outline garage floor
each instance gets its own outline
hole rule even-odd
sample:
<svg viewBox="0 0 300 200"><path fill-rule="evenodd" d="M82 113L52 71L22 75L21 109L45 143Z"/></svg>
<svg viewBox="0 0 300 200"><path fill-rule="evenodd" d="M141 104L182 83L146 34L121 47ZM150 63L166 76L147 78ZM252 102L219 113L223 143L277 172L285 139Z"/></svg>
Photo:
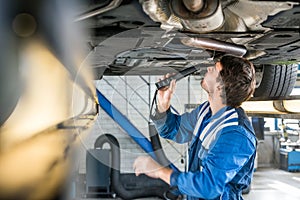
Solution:
<svg viewBox="0 0 300 200"><path fill-rule="evenodd" d="M287 172L282 170L276 169L258 169L254 174L253 182L252 182L250 194L244 195L245 200L284 200L300 200L300 172Z"/></svg>
<svg viewBox="0 0 300 200"><path fill-rule="evenodd" d="M263 169L258 169L254 174L253 183L252 181L251 189L249 194L244 194L244 199L247 200L300 200L300 172L287 172L283 170L278 169L266 168ZM152 200L155 198L144 198L138 200ZM109 198L100 198L103 200L112 200ZM119 200L117 197L115 200ZM92 200L91 198L86 200Z"/></svg>

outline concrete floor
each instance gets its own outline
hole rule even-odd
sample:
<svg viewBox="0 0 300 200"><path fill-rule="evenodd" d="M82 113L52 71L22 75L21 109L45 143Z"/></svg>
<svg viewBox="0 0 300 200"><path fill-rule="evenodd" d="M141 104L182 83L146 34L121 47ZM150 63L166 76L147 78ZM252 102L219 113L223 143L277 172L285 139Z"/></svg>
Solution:
<svg viewBox="0 0 300 200"><path fill-rule="evenodd" d="M244 194L243 196L245 200L300 200L300 172L288 172L283 170L270 168L265 168L261 169L259 168L254 174L253 180L249 194ZM137 200L155 200L153 199L159 200L156 198L143 198ZM101 200L112 200L112 198L101 198ZM89 199L84 200L97 200L95 199ZM119 198L115 198L115 200L120 200Z"/></svg>
<svg viewBox="0 0 300 200"><path fill-rule="evenodd" d="M300 172L288 172L278 169L272 169L268 168L266 169L258 169L254 174L253 183L252 181L251 189L249 194L244 195L244 200L300 200Z"/></svg>

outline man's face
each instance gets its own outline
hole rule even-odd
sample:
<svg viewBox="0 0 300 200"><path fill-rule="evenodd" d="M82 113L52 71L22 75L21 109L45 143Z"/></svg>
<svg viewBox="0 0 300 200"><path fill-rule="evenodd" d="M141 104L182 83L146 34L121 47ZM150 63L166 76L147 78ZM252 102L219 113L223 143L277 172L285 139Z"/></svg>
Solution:
<svg viewBox="0 0 300 200"><path fill-rule="evenodd" d="M201 85L204 90L209 93L209 94L214 92L217 88L217 86L221 83L217 82L217 77L219 76L219 72L222 70L222 66L219 61L215 64L215 66L207 67L207 73L206 73L204 78L201 82Z"/></svg>

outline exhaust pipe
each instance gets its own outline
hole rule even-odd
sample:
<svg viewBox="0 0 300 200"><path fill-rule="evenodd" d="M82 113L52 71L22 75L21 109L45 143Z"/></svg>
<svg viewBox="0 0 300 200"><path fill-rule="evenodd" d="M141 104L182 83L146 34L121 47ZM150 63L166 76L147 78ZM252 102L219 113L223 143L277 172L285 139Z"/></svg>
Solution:
<svg viewBox="0 0 300 200"><path fill-rule="evenodd" d="M181 39L181 42L186 45L192 47L200 48L210 50L222 52L233 55L241 57L245 55L247 53L247 49L242 45L239 45L231 43L213 39L207 38L196 38L186 37Z"/></svg>
<svg viewBox="0 0 300 200"><path fill-rule="evenodd" d="M194 12L198 12L203 8L204 4L204 0L183 0L183 3L186 8L190 11Z"/></svg>

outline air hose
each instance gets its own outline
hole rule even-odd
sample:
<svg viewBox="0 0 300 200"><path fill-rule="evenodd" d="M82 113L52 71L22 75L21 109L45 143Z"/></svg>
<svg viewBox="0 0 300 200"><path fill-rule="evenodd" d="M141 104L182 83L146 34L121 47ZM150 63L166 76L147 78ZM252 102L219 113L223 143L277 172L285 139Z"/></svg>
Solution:
<svg viewBox="0 0 300 200"><path fill-rule="evenodd" d="M145 175L135 176L135 174L120 174L120 146L118 141L113 135L109 134L104 134L99 136L96 141L94 145L95 148L102 148L105 143L109 144L111 151L111 185L114 192L120 197L125 200L136 199L134 198L155 197L160 197L165 199L165 193L169 190L169 185L159 179L155 179L148 177Z"/></svg>

